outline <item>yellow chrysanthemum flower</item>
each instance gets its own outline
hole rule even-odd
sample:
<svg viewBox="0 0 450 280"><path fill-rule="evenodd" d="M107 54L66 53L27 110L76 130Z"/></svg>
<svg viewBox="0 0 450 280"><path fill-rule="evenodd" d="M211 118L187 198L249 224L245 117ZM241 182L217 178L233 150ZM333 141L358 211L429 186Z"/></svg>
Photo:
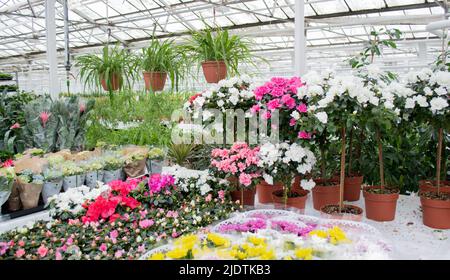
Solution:
<svg viewBox="0 0 450 280"><path fill-rule="evenodd" d="M320 230L314 230L309 233L310 236L315 235L321 238L328 238L328 233L326 231Z"/></svg>
<svg viewBox="0 0 450 280"><path fill-rule="evenodd" d="M247 241L251 243L256 246L261 245L265 245L266 240L264 239L266 238L259 237L252 235L253 236L248 236Z"/></svg>
<svg viewBox="0 0 450 280"><path fill-rule="evenodd" d="M160 253L155 253L151 255L148 259L151 260L163 260L165 259L165 255L164 254L159 252Z"/></svg>
<svg viewBox="0 0 450 280"><path fill-rule="evenodd" d="M211 241L215 246L220 247L229 247L230 245L230 240L218 234L213 233L209 233L207 236L207 240Z"/></svg>
<svg viewBox="0 0 450 280"><path fill-rule="evenodd" d="M172 259L181 259L186 257L188 253L189 250L188 249L176 247L177 248L172 249L172 250L167 252L166 255L168 257Z"/></svg>
<svg viewBox="0 0 450 280"><path fill-rule="evenodd" d="M261 255L261 260L272 260L276 258L276 257L275 253L273 249L271 249L266 251L262 254Z"/></svg>
<svg viewBox="0 0 450 280"><path fill-rule="evenodd" d="M329 242L335 245L339 243L345 242L349 241L348 240L344 231L340 228L336 226L332 227L334 228L328 230L329 238L330 238Z"/></svg>
<svg viewBox="0 0 450 280"><path fill-rule="evenodd" d="M196 235L190 234L192 235L186 235L177 239L174 243L175 246L181 247L188 250L192 249L196 244L198 241L198 236Z"/></svg>
<svg viewBox="0 0 450 280"><path fill-rule="evenodd" d="M313 256L312 254L313 252L312 248L300 248L296 250L295 249L295 254L298 259L309 260L311 260Z"/></svg>

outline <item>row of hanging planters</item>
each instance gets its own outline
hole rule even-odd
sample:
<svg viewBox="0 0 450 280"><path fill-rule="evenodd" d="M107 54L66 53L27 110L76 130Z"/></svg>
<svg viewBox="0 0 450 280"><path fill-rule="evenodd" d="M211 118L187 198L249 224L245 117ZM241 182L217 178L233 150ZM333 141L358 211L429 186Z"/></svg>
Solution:
<svg viewBox="0 0 450 280"><path fill-rule="evenodd" d="M8 200L8 211L13 212L37 207L42 197L42 201L45 205L49 198L62 192L66 192L70 189L84 185L91 189L97 186L98 182L108 183L112 181L140 177L147 174L161 173L165 151L159 148L152 148L132 146L114 150L100 149L81 152L75 154L66 150L55 153L47 154L40 153L36 150L29 150L14 161L10 159L4 163L0 173L2 180L1 200L2 205Z"/></svg>
<svg viewBox="0 0 450 280"><path fill-rule="evenodd" d="M106 91L111 93L125 87L131 87L133 82L137 80L138 73L142 71L146 90L154 92L163 90L168 76L171 83L171 89L178 88L179 83L191 74L191 68L196 65L201 66L205 79L209 83L216 83L225 78L229 74L234 75L238 73L238 63L253 63L255 57L251 54L249 49L251 42L243 39L237 35L229 35L228 30L223 30L218 27L214 28L207 27L203 30L193 32L187 41L176 45L173 40L161 41L153 35L148 47L142 49L142 54L134 54L117 46L104 46L102 55L90 54L78 57L76 66L80 68L80 76L86 86L102 87Z"/></svg>

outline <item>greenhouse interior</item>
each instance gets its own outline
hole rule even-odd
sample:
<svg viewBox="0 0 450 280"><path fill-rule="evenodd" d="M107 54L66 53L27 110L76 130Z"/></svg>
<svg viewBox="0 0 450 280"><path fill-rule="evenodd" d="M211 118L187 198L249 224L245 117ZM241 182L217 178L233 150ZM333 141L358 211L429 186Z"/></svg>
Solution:
<svg viewBox="0 0 450 280"><path fill-rule="evenodd" d="M450 52L449 47L450 1L422 0L7 0L0 0L0 158L0 260L450 260Z"/></svg>

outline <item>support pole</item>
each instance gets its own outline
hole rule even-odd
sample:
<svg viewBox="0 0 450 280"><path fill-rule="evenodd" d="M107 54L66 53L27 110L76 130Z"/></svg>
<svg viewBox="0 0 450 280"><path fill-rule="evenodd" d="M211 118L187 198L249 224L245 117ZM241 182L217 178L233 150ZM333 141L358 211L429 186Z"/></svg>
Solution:
<svg viewBox="0 0 450 280"><path fill-rule="evenodd" d="M57 62L56 35L55 12L55 0L46 0L45 3L46 30L47 56L49 67L49 93L52 98L57 98L60 90L59 87L59 83L57 73Z"/></svg>
<svg viewBox="0 0 450 280"><path fill-rule="evenodd" d="M305 74L307 61L306 60L306 44L305 21L305 7L304 0L295 0L295 44L294 48L295 58L295 75L298 76Z"/></svg>
<svg viewBox="0 0 450 280"><path fill-rule="evenodd" d="M63 4L64 14L64 33L65 53L65 59L66 79L67 93L70 93L70 72L71 66L70 59L69 38L69 31L68 4L68 0L64 0Z"/></svg>

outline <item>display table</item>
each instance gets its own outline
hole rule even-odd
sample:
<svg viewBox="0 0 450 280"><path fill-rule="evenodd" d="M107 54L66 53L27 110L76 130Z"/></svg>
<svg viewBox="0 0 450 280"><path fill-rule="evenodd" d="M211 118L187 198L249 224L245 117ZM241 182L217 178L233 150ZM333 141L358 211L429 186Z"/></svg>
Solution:
<svg viewBox="0 0 450 280"><path fill-rule="evenodd" d="M445 259L450 260L450 230L436 230L423 226L419 198L415 196L407 196L401 195L398 201L396 219L391 222L377 222L368 220L364 217L362 222L369 224L378 229L391 244L395 253L396 258L403 259ZM29 224L40 219L49 220L48 211L44 211L27 216L8 221L0 222L0 233L13 228ZM312 197L309 195L305 212L306 215L317 216L321 214L312 207ZM356 202L350 203L364 208L364 201L362 195L360 200ZM256 208L273 208L273 205L264 205L256 202Z"/></svg>

